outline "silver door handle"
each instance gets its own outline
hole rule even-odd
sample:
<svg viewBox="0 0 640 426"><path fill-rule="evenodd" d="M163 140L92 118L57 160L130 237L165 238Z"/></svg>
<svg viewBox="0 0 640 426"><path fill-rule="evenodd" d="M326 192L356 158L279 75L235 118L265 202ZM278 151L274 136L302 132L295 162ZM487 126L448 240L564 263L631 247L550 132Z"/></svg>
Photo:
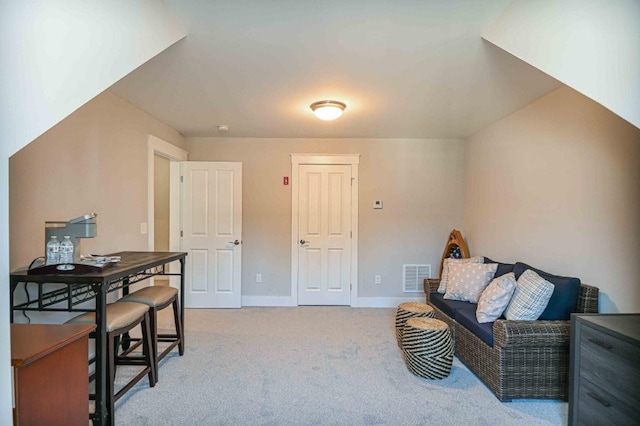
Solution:
<svg viewBox="0 0 640 426"><path fill-rule="evenodd" d="M240 243L240 241L236 239L235 241L231 241L229 242L230 244L239 245Z"/></svg>
<svg viewBox="0 0 640 426"><path fill-rule="evenodd" d="M301 246L302 245L303 245L307 243L308 242L302 239L300 241Z"/></svg>

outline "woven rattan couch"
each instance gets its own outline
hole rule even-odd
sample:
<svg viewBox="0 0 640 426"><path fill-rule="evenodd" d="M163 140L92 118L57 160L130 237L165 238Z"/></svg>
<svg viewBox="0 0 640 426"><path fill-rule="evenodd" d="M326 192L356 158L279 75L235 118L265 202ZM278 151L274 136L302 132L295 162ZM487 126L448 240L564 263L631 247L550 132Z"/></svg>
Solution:
<svg viewBox="0 0 640 426"><path fill-rule="evenodd" d="M496 320L493 324L493 346L489 345L430 302L430 295L438 290L439 279L429 279L424 281L426 300L434 309L436 318L446 322L450 327L455 344L455 355L477 375L495 394L499 400L504 401L515 399L555 399L568 400L570 321L522 321ZM576 312L583 313L598 313L598 288L581 283Z"/></svg>

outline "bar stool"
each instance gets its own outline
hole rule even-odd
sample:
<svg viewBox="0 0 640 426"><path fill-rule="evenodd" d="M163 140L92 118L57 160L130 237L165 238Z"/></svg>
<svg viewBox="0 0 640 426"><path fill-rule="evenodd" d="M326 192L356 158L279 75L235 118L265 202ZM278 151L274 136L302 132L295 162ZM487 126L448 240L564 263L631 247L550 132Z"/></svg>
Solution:
<svg viewBox="0 0 640 426"><path fill-rule="evenodd" d="M180 309L177 289L169 286L150 286L141 289L121 298L120 301L135 302L149 306L153 345L156 356L156 366L177 344L180 356L184 355L184 332L180 317ZM168 307L172 304L174 319L176 334L158 334L158 311ZM158 341L163 342L170 342L170 345L161 352L163 353L158 353Z"/></svg>
<svg viewBox="0 0 640 426"><path fill-rule="evenodd" d="M106 313L107 351L108 358L107 363L107 374L108 378L107 389L107 403L112 414L115 402L129 390L147 374L150 387L154 387L157 381L157 375L150 323L149 309L147 305L130 302L115 302L107 305ZM118 354L118 344L120 336L137 326L141 325L142 333L143 357ZM134 377L121 389L116 393L114 384L117 365L142 365L146 367ZM68 320L67 324L95 324L95 312L88 312ZM95 338L95 331L89 336ZM94 399L96 395L90 395L90 399Z"/></svg>

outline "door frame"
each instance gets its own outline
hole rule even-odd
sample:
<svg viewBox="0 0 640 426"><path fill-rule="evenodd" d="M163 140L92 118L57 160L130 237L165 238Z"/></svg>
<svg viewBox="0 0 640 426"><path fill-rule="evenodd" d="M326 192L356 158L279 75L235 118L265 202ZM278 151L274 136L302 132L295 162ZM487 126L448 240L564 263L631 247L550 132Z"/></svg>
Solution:
<svg viewBox="0 0 640 426"><path fill-rule="evenodd" d="M299 165L350 165L352 178L351 187L351 228L352 236L351 240L350 307L357 307L358 269L358 208L359 186L358 173L360 154L290 154L292 167L291 189L292 193L291 262L291 299L294 306L298 306L298 269L299 261L298 232L299 220L298 215Z"/></svg>
<svg viewBox="0 0 640 426"><path fill-rule="evenodd" d="M151 134L147 134L147 180L148 184L147 193L147 245L149 251L154 251L155 239L155 228L154 224L155 204L155 163L154 158L156 154L170 160L170 166L176 162L188 161L188 152ZM179 208L179 201L181 198L181 187L179 183L179 175L172 172L170 182L171 193L170 197L170 233L169 238L171 251L180 251L180 236L181 220ZM170 271L173 272L174 265L170 265Z"/></svg>

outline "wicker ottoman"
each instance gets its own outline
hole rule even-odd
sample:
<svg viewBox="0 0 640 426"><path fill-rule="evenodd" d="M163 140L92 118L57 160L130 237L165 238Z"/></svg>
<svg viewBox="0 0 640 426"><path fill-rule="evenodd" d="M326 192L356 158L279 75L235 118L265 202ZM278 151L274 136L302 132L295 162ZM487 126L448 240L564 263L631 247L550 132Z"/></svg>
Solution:
<svg viewBox="0 0 640 426"><path fill-rule="evenodd" d="M395 321L397 342L400 348L402 348L402 333L408 319L416 317L423 317L434 318L435 314L433 308L428 304L416 302L407 302L399 305L398 307Z"/></svg>
<svg viewBox="0 0 640 426"><path fill-rule="evenodd" d="M430 379L441 379L447 377L451 370L454 352L454 348L449 328L445 322L430 318L409 318L402 333L402 347L408 369L413 373L419 376Z"/></svg>

